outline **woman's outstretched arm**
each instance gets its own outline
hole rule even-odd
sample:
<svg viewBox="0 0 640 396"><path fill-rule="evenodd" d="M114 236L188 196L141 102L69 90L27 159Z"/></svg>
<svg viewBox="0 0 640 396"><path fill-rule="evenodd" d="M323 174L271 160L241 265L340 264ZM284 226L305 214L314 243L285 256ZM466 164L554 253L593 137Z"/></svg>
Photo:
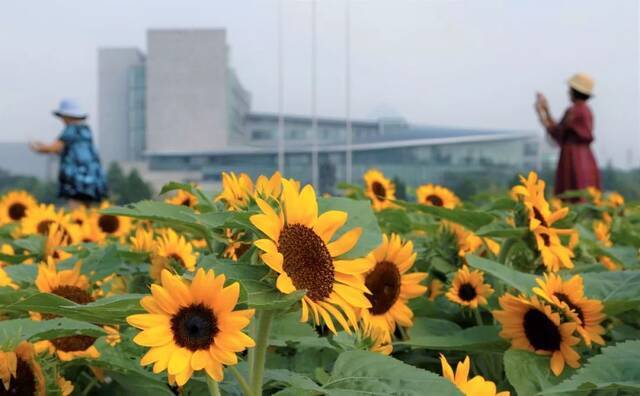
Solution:
<svg viewBox="0 0 640 396"><path fill-rule="evenodd" d="M61 140L57 140L52 143L48 144L40 142L30 142L29 145L32 151L39 153L47 153L60 154L63 150L65 145Z"/></svg>

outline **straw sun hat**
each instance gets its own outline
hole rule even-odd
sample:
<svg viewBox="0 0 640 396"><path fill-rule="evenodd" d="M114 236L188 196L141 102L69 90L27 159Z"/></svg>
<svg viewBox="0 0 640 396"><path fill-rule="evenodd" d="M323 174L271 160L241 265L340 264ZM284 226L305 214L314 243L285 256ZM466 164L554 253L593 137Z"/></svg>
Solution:
<svg viewBox="0 0 640 396"><path fill-rule="evenodd" d="M62 117L66 117L79 119L83 119L87 117L87 113L82 108L75 100L66 98L60 101L58 108L52 112L55 116Z"/></svg>
<svg viewBox="0 0 640 396"><path fill-rule="evenodd" d="M594 81L592 77L585 73L577 73L571 77L568 81L568 85L575 90L583 94L591 96L593 93Z"/></svg>

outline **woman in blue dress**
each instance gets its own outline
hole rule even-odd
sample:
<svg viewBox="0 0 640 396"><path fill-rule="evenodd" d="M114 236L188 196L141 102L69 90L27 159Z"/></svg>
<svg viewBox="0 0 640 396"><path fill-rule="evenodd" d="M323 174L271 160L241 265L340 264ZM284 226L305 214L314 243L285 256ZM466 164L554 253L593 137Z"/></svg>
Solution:
<svg viewBox="0 0 640 396"><path fill-rule="evenodd" d="M68 200L70 208L76 208L80 206L88 206L102 201L107 196L107 187L99 156L93 143L92 132L85 122L87 115L74 100L66 99L61 101L59 108L52 113L63 122L65 126L61 134L56 141L51 144L46 144L39 142L30 143L31 150L40 153L51 153L60 155L59 182L59 197Z"/></svg>

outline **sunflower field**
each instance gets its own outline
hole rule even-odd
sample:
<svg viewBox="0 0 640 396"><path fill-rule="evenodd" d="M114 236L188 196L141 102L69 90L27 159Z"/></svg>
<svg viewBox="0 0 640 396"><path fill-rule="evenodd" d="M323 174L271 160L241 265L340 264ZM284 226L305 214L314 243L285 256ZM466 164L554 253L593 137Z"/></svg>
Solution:
<svg viewBox="0 0 640 396"><path fill-rule="evenodd" d="M5 193L0 202L0 395L482 395L640 395L640 208L614 192L576 191L560 199L545 195L545 184L533 171L501 196L478 196L464 202L443 186L427 184L409 192L412 202L395 199L395 185L376 169L366 172L363 185L342 185L340 196L318 196L313 187L277 174L252 179L244 174L222 174L222 192L212 197L190 184L168 183L161 192L166 200L144 201L120 207L103 203L100 207L69 209L40 204L24 190Z"/></svg>

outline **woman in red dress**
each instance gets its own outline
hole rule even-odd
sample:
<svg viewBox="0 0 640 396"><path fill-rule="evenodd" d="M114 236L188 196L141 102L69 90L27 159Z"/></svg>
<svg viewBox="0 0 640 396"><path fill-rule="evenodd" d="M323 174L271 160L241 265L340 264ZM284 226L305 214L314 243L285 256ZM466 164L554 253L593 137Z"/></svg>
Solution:
<svg viewBox="0 0 640 396"><path fill-rule="evenodd" d="M566 191L586 189L588 187L594 187L600 189L600 179L596 160L590 148L593 139L593 117L590 109L587 104L587 100L592 96L594 82L590 76L579 72L568 81L569 89L569 94L572 104L567 110L559 123L554 120L549 111L547 100L542 94L538 92L535 107L540 121L550 136L561 148L555 180L554 194L559 195Z"/></svg>

